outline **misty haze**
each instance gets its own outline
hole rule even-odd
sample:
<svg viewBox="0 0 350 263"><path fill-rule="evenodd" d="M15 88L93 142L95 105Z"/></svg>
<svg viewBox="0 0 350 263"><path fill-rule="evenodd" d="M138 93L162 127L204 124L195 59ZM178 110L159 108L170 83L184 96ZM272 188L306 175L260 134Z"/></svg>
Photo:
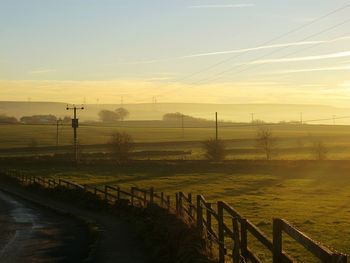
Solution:
<svg viewBox="0 0 350 263"><path fill-rule="evenodd" d="M350 254L350 78L350 35L349 28L350 2L342 0L330 1L302 0L238 1L190 0L172 1L68 0L56 1L34 0L0 0L0 160L0 263L53 262L157 262L161 263L326 262L347 262Z"/></svg>

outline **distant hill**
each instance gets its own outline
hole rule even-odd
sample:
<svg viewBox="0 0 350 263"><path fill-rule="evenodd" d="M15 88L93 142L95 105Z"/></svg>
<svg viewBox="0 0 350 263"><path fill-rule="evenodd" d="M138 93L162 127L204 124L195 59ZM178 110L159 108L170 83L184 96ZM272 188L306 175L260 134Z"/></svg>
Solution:
<svg viewBox="0 0 350 263"><path fill-rule="evenodd" d="M213 119L216 111L218 112L219 119L230 121L245 122L251 121L251 113L254 113L254 119L276 122L279 121L299 121L301 111L304 120L319 119L331 119L333 115L338 117L343 116L350 115L350 109L322 105L284 104L218 104L184 103L158 103L156 104L146 103L144 104L127 104L123 105L130 113L129 120L161 120L164 114L178 112L200 118ZM49 102L14 102L2 101L0 104L0 113L19 118L25 115L52 114L61 117L72 114L71 110L67 112L65 103ZM119 104L87 104L84 110L79 112L79 118L84 121L94 121L98 120L98 112L103 109L113 110L121 106ZM350 123L350 119L338 119L335 123ZM330 120L328 121L323 121L323 123L331 123L334 121Z"/></svg>

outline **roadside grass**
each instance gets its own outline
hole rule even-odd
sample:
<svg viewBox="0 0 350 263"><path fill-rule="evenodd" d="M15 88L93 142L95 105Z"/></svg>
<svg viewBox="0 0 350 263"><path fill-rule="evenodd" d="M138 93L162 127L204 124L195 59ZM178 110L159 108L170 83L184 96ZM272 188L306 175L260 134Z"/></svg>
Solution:
<svg viewBox="0 0 350 263"><path fill-rule="evenodd" d="M210 201L222 200L228 202L244 216L255 224L271 237L272 225L272 218L277 217L286 219L316 240L321 242L342 252L350 254L350 186L350 178L348 174L350 163L344 162L340 163L331 161L325 162L275 162L271 163L239 162L228 165L214 164L210 165L203 163L203 167L184 166L173 164L157 166L136 167L98 166L75 169L71 168L33 168L27 167L29 173L38 175L59 176L79 183L100 186L106 184L119 185L125 188L135 186L146 188L153 187L158 191L163 191L169 195L179 191L187 193L202 194ZM315 262L310 260L306 251L287 239L284 246L290 254L302 262ZM268 251L262 253L262 258L267 258Z"/></svg>

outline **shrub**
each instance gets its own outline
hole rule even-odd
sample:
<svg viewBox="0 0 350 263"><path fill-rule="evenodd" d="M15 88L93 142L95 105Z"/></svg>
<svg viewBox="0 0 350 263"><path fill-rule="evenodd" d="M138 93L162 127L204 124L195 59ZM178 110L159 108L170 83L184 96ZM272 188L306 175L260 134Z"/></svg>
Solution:
<svg viewBox="0 0 350 263"><path fill-rule="evenodd" d="M316 160L326 160L327 158L328 151L326 147L323 142L319 140L320 141L316 141L313 143L312 152L313 155Z"/></svg>
<svg viewBox="0 0 350 263"><path fill-rule="evenodd" d="M116 132L111 135L111 138L108 144L113 157L118 163L123 162L129 161L131 158L134 148L134 144L132 136L127 133L123 132Z"/></svg>
<svg viewBox="0 0 350 263"><path fill-rule="evenodd" d="M212 139L213 138L206 140L203 144L205 152L205 156L207 160L214 161L221 161L225 159L226 155L226 146L224 142L225 141L220 140Z"/></svg>

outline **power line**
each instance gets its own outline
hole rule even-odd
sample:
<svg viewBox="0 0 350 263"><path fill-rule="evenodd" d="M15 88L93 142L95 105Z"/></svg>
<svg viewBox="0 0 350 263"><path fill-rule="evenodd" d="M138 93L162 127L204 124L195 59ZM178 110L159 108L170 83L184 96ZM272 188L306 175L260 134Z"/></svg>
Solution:
<svg viewBox="0 0 350 263"><path fill-rule="evenodd" d="M332 11L307 23L301 26L291 30L276 37L262 43L257 46L264 46L272 43L277 40L281 39L291 34L299 31L315 23L332 15L349 7L350 7L350 4L346 4L348 5L343 6ZM206 71L208 70L206 69L210 69L236 58L240 57L243 53L231 57L223 60L209 67L202 71ZM201 72L201 71L197 71L196 75ZM312 35L310 38L314 36L316 35ZM299 40L302 41L304 40Z"/></svg>
<svg viewBox="0 0 350 263"><path fill-rule="evenodd" d="M262 46L270 44L293 33L297 32L330 16L345 9L350 7L350 3L335 9L330 12L302 25L284 33L267 41L263 42L256 46ZM207 71L218 66L241 56L244 53L240 53L240 54L227 58L216 63L203 69L190 74L182 78L180 78L180 82L181 81L185 80L193 76ZM178 88L176 88L176 89L158 94L158 96L161 96L168 93L178 90ZM316 35L317 34L313 34L310 38ZM196 84L196 81L195 83L191 83L191 85ZM161 85L157 86L160 87Z"/></svg>
<svg viewBox="0 0 350 263"><path fill-rule="evenodd" d="M169 129L180 129L183 127L175 126L133 126L134 125L129 126L123 125L124 126L118 125L108 125L100 123L96 124L82 123L78 126L82 128L85 127L91 127L114 128L129 128L152 129L156 128ZM290 125L294 125L301 122L291 121L287 122L271 123L246 123L226 124L230 122L221 122L221 124L225 124L220 126L222 128L242 127L263 126L275 126ZM330 121L342 119L350 119L350 115L348 116L344 116L327 118L317 119L303 120L303 124L307 124L311 122ZM212 125L204 126L187 126L186 124L186 128L191 129L198 129L205 128L212 129L213 127ZM22 125L31 126L35 126L50 125L48 126L56 125L56 124L19 124ZM213 123L216 120L207 120L207 122ZM69 126L66 124L62 124L62 127ZM326 124L316 124L319 125L328 125ZM13 124L16 125L18 124Z"/></svg>
<svg viewBox="0 0 350 263"><path fill-rule="evenodd" d="M219 126L222 128L250 127L263 126L275 126L290 125L294 125L297 123L294 121L288 121L290 122L274 123L250 123L234 124L230 125L230 124ZM177 126L123 126L112 125L88 124L81 124L81 127L100 127L121 128L130 128L151 129L157 128L172 129L179 129L179 127ZM303 120L303 124L306 124L311 122L330 121L338 119L350 119L350 115L348 116L335 117L329 118L317 119ZM186 126L187 129L190 129L213 128L212 124L207 126ZM208 120L208 122L214 122L209 120ZM221 122L224 123L226 122Z"/></svg>
<svg viewBox="0 0 350 263"><path fill-rule="evenodd" d="M190 85L203 84L203 82L208 81L214 81L220 79L226 73L230 72L234 69L236 68L240 68L244 66L247 66L241 70L238 70L233 73L233 75L237 75L238 74L254 68L261 66L265 64L248 64L253 62L267 57L281 51L288 49L290 47L282 47L268 53L248 61L248 62L244 64L236 65L229 67L229 68L218 73L213 76L202 79L201 80L190 83ZM322 34L328 31L332 30L345 24L350 22L350 18L339 23L320 31L304 38L298 40L298 43L300 40L300 42L308 40L314 37ZM311 47L307 47L307 48L302 49L288 54L281 57L280 58L284 58L293 55L310 48ZM316 44L319 45L321 44Z"/></svg>

